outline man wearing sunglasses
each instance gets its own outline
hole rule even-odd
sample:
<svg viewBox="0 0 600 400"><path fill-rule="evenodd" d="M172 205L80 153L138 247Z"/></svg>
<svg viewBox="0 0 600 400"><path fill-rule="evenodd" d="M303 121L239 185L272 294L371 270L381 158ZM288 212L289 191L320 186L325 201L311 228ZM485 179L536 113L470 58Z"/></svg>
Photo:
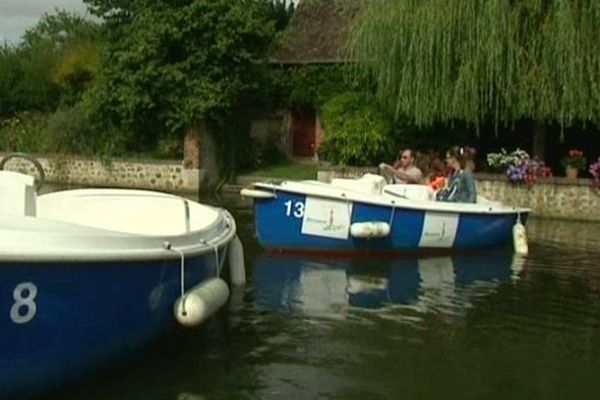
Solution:
<svg viewBox="0 0 600 400"><path fill-rule="evenodd" d="M423 175L420 169L415 166L415 157L412 149L405 149L399 153L399 158L393 166L382 162L379 166L380 174L384 176L389 183L416 183L422 183Z"/></svg>

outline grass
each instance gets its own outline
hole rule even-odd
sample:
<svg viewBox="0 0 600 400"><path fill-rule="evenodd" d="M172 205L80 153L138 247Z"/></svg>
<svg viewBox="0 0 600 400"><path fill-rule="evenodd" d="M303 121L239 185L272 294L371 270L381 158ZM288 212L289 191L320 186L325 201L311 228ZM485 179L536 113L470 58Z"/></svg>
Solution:
<svg viewBox="0 0 600 400"><path fill-rule="evenodd" d="M251 172L250 174L254 176L278 178L294 180L309 179L316 179L317 173L319 166L315 164L293 163L288 163L284 164L280 164L268 166Z"/></svg>

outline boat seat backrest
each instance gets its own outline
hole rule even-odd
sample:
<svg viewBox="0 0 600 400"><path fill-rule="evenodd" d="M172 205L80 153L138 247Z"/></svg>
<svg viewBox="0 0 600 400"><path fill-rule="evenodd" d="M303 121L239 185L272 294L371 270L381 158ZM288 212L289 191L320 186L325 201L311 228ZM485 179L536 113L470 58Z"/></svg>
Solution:
<svg viewBox="0 0 600 400"><path fill-rule="evenodd" d="M0 171L0 214L5 214L21 216L36 216L36 204L37 200L36 196L35 179L31 176L9 171Z"/></svg>
<svg viewBox="0 0 600 400"><path fill-rule="evenodd" d="M435 198L433 189L429 185L409 184L392 184L390 185L386 185L383 190L383 194L390 196L403 198L411 200L426 201L433 201Z"/></svg>
<svg viewBox="0 0 600 400"><path fill-rule="evenodd" d="M332 180L331 185L341 188L351 190L357 192L368 194L376 195L380 195L384 186L386 182L382 176L370 174L364 174L361 178L357 179L346 179L336 178Z"/></svg>

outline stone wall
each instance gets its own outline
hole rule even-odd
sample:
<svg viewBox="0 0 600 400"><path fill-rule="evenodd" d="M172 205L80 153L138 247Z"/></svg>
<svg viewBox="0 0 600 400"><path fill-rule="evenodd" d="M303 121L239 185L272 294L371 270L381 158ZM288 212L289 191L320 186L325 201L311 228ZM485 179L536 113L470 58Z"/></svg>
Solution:
<svg viewBox="0 0 600 400"><path fill-rule="evenodd" d="M503 175L478 173L476 176L478 193L490 199L508 204L532 209L532 215L537 217L600 222L600 191L592 186L590 179L580 179L552 178L539 180L532 188L524 184L513 184ZM365 173L377 173L376 168L363 168L351 167L343 168L337 167L318 172L318 180L329 181L335 177L358 177Z"/></svg>
<svg viewBox="0 0 600 400"><path fill-rule="evenodd" d="M540 180L531 187L521 184L514 184L508 181L503 175L477 174L477 185L478 193L491 199L500 201L504 203L533 209L533 215L544 217L563 219L600 222L600 190L593 187L589 179L552 178Z"/></svg>
<svg viewBox="0 0 600 400"><path fill-rule="evenodd" d="M64 185L81 186L120 187L148 189L172 192L197 192L202 178L203 171L198 169L185 169L181 160L121 160L103 161L95 158L61 157L53 158L35 157L43 167L46 174L46 182ZM17 171L37 176L35 168L31 162L20 158L14 158L7 162L4 169ZM0 154L1 159L5 154Z"/></svg>

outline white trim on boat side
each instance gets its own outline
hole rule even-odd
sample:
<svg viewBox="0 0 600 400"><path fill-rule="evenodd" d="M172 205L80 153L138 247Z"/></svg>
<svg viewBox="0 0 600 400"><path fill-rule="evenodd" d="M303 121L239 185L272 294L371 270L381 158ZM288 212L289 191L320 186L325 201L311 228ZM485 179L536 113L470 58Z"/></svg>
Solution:
<svg viewBox="0 0 600 400"><path fill-rule="evenodd" d="M422 211L433 211L443 213L491 214L508 214L527 213L531 211L530 209L513 207L499 204L485 204L457 203L430 201L419 201L407 199L390 195L372 195L336 187L330 184L316 181L285 181L280 184L257 182L252 185L257 189L261 189L268 193L275 194L279 191L331 199L356 202L389 207L412 209Z"/></svg>
<svg viewBox="0 0 600 400"><path fill-rule="evenodd" d="M79 189L38 196L38 216L16 215L0 212L0 269L3 262L91 262L177 259L181 253L190 256L212 253L228 244L236 235L236 225L234 219L226 210L197 203L174 195L156 192L120 189Z"/></svg>
<svg viewBox="0 0 600 400"><path fill-rule="evenodd" d="M224 248L236 235L236 226L233 218L227 211L222 210L218 221L209 228L201 231L193 231L179 236L148 236L129 234L82 226L54 220L22 216L0 215L0 269L3 262L33 262L37 263L54 262L74 263L79 262L98 262L141 261L178 259L181 255L167 249L167 244L188 256L195 256L205 254L214 254L216 248Z"/></svg>

